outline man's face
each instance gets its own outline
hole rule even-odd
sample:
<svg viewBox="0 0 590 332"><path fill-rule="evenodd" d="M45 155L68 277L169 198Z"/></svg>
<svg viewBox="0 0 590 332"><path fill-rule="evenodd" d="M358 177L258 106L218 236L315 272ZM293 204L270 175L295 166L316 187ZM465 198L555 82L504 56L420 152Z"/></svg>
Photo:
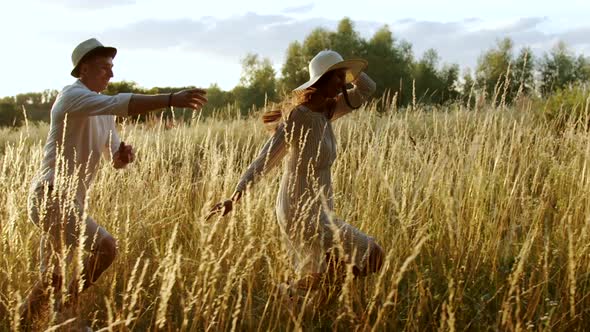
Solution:
<svg viewBox="0 0 590 332"><path fill-rule="evenodd" d="M113 72L112 70L113 66L112 57L106 56L96 56L84 63L80 68L80 79L89 89L98 93L106 89L110 80L113 76Z"/></svg>

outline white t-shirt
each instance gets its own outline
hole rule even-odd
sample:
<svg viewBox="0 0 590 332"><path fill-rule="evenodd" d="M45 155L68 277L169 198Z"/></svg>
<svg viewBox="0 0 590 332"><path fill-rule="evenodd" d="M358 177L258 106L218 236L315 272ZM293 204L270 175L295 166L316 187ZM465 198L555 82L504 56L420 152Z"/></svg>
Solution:
<svg viewBox="0 0 590 332"><path fill-rule="evenodd" d="M76 191L76 198L79 204L84 204L86 193L96 173L100 159L101 153L108 161L118 149L120 141L115 124L115 116L127 116L131 93L123 93L113 96L103 95L90 90L78 79L73 85L67 86L59 93L51 110L50 129L44 149L44 155L40 170L32 185L33 190L46 183L53 184L57 174L64 179L70 179Z"/></svg>

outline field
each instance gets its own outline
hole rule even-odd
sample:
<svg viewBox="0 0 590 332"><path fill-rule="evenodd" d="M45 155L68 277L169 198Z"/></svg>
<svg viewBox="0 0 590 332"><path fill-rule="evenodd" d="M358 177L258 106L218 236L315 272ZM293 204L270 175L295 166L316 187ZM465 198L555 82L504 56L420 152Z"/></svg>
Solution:
<svg viewBox="0 0 590 332"><path fill-rule="evenodd" d="M590 323L590 139L587 115L560 122L546 120L537 108L524 101L511 108L482 107L471 111L454 105L440 110L421 108L377 112L374 104L334 123L340 156L333 168L336 214L377 239L387 254L381 273L362 279L348 278L342 291L318 306L311 293L298 307L288 309L276 286L294 275L281 240L274 210L280 169L275 170L257 184L229 216L206 222L203 218L212 204L230 196L239 177L268 136L258 118L239 119L227 110L217 117L169 126L122 124L120 136L138 150L136 163L122 172L103 166L91 190L89 213L118 239L119 253L117 260L91 291L83 295L77 314L88 319L95 330L136 331L266 330L460 331L565 331L584 330ZM27 220L26 203L29 184L39 165L47 125L29 125L16 130L0 129L0 331L14 329L17 305L37 277L39 230ZM48 318L47 326L59 331L60 317Z"/></svg>

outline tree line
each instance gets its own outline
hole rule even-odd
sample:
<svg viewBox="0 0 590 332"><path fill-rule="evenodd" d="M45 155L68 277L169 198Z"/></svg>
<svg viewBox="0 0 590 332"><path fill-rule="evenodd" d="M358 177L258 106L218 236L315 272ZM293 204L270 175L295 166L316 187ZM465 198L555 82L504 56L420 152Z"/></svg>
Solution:
<svg viewBox="0 0 590 332"><path fill-rule="evenodd" d="M574 85L584 85L590 81L590 59L581 54L575 54L564 42L559 42L548 52L537 59L528 46L516 51L511 38L499 39L495 46L481 53L474 71L466 69L461 77L459 64L444 64L435 49L428 49L419 59L414 55L411 42L396 39L388 25L384 25L368 39L362 38L350 18L343 18L334 31L323 28L315 28L302 42L296 41L289 44L280 74L275 71L270 60L255 54L247 54L242 61L242 74L238 85L229 91L222 90L216 83L208 87L208 103L202 111L201 116L207 116L217 109L228 107L235 108L245 115L270 103L277 102L289 94L291 90L306 81L309 77L308 64L315 54L324 49L336 49L344 58L361 57L369 61L367 72L376 82L378 89L374 98L385 98L401 107L416 103L442 105L459 101L468 103L476 95L492 102L510 103L520 95L531 95L543 98ZM48 121L50 108L57 95L56 90L47 90L40 93L28 93L0 99L0 126L19 126L26 116L29 121ZM114 94L122 92L147 93L163 93L177 91L187 87L156 87L149 89L141 88L134 81L111 82L105 94ZM174 116L191 116L181 113Z"/></svg>

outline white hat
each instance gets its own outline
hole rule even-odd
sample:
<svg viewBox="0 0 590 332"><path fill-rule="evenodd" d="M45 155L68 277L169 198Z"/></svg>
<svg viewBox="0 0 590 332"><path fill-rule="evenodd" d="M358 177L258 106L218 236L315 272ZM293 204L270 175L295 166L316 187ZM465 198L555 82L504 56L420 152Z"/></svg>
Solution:
<svg viewBox="0 0 590 332"><path fill-rule="evenodd" d="M74 68L71 72L71 76L78 77L78 66L83 58L91 52L94 51L99 51L113 58L114 58L117 52L116 48L110 47L106 47L95 38L91 38L79 44L74 50L71 57Z"/></svg>
<svg viewBox="0 0 590 332"><path fill-rule="evenodd" d="M309 64L309 69L310 77L309 81L294 89L293 91L301 91L307 89L315 83L326 73L332 70L343 68L347 68L346 77L346 83L353 82L363 69L364 70L367 66L367 61L363 59L354 59L344 60L340 54L331 50L323 50L314 57Z"/></svg>

